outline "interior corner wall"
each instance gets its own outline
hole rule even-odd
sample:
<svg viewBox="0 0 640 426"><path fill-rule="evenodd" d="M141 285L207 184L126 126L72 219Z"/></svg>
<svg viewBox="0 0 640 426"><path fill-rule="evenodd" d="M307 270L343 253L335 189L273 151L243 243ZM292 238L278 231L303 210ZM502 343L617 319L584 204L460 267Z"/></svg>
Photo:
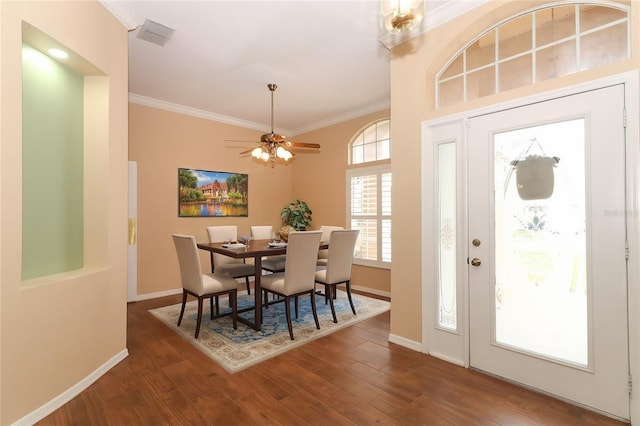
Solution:
<svg viewBox="0 0 640 426"><path fill-rule="evenodd" d="M0 113L0 420L0 424L11 424L37 411L84 380L120 354L126 353L127 114L128 68L128 32L98 1L74 2L43 1L27 2L4 2L0 3ZM25 22L65 45L104 72L100 90L92 90L94 99L85 100L85 105L99 104L101 117L85 120L85 151L101 150L101 204L94 206L84 202L85 217L99 217L101 232L84 232L85 255L98 245L102 260L77 272L43 277L26 285L21 276L22 227L22 27ZM95 130L86 128L97 124Z"/></svg>

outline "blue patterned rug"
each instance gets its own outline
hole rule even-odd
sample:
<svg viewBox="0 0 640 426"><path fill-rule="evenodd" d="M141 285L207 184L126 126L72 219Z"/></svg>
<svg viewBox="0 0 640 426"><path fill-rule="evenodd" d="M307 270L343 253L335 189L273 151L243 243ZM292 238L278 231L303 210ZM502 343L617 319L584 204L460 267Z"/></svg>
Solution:
<svg viewBox="0 0 640 426"><path fill-rule="evenodd" d="M317 311L321 329L316 329L311 310L310 300L309 296L299 297L299 316L296 320L294 306L291 300L292 323L295 340L290 341L283 302L270 305L268 309L263 309L263 321L262 330L258 332L239 322L237 331L233 329L231 317L227 316L209 320L209 303L205 302L199 338L194 338L197 315L197 301L191 300L187 305L181 327L176 327L180 309L180 304L150 310L152 314L231 373L239 371L289 350L300 345L389 310L391 303L352 293L357 315L353 315L345 292L339 290L337 297L334 301L338 323L333 323L330 306L324 302L324 297L316 296ZM248 295L239 293L238 308L253 306L253 295ZM220 298L221 313L229 311L227 298ZM253 310L238 315L253 320Z"/></svg>

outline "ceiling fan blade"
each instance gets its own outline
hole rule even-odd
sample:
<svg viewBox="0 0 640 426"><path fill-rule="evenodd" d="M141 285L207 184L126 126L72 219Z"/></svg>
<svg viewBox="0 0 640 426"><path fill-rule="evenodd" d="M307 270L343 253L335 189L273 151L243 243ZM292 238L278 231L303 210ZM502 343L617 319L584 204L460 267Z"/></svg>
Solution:
<svg viewBox="0 0 640 426"><path fill-rule="evenodd" d="M296 147L305 148L314 148L319 149L320 145L316 143L308 143L298 142L286 141L286 146Z"/></svg>
<svg viewBox="0 0 640 426"><path fill-rule="evenodd" d="M228 142L233 142L250 143L260 143L260 141L254 140L234 140L226 139L223 141Z"/></svg>

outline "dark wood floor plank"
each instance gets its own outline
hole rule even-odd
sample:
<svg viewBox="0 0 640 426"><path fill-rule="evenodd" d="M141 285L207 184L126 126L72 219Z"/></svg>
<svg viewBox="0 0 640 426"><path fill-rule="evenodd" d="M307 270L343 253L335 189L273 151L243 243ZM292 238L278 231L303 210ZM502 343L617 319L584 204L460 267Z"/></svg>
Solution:
<svg viewBox="0 0 640 426"><path fill-rule="evenodd" d="M113 368L77 397L39 423L44 426L187 425L391 425L480 425L484 426L581 425L623 425L614 420L498 379L388 342L390 316L388 312L366 320L234 374L229 373L150 314L148 309L180 303L180 295L128 304L127 345L129 356Z"/></svg>

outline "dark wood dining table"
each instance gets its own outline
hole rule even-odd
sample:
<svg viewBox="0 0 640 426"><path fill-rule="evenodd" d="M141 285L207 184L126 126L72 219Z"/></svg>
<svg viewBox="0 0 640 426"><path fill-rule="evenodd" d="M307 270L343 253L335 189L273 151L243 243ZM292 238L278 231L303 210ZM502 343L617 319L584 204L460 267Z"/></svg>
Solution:
<svg viewBox="0 0 640 426"><path fill-rule="evenodd" d="M244 247L236 248L222 247L228 244L223 242L211 243L197 243L199 249L220 254L239 259L253 258L255 266L254 293L254 300L255 306L251 309L255 309L254 322L238 316L238 320L258 331L261 331L262 319L262 293L260 283L260 278L262 274L262 257L265 257L286 254L286 247L270 247L269 244L273 240L267 239L257 240L251 240L246 243ZM328 249L328 243L326 242L321 242L319 249Z"/></svg>

